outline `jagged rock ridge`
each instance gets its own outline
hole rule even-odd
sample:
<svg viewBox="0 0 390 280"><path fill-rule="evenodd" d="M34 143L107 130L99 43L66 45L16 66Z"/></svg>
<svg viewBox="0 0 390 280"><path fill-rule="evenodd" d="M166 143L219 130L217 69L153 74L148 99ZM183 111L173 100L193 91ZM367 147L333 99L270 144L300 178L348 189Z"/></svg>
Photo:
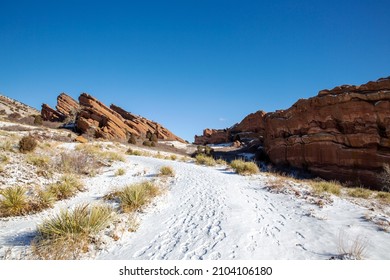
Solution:
<svg viewBox="0 0 390 280"><path fill-rule="evenodd" d="M115 140L127 140L131 135L144 137L148 131L157 135L158 139L169 140L174 140L184 142L184 140L178 137L168 130L159 124L142 117L132 114L115 105L107 106L95 98L88 94L82 93L79 98L79 103L66 94L63 93L58 96L56 110L50 108L47 104L43 104L41 114L44 120L54 121L58 121L62 122L69 118L75 122L75 127L79 132L101 138Z"/></svg>

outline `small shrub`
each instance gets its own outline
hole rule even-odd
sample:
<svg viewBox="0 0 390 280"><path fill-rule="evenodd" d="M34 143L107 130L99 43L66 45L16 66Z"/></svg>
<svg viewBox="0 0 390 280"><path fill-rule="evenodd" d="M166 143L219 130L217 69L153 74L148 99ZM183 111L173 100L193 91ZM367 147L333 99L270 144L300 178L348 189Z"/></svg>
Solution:
<svg viewBox="0 0 390 280"><path fill-rule="evenodd" d="M231 162L231 166L235 171L236 172L241 175L247 175L258 174L260 171L256 163L252 162L246 162L242 160L234 160Z"/></svg>
<svg viewBox="0 0 390 280"><path fill-rule="evenodd" d="M170 156L171 161L172 159L174 162L177 158L177 156L173 154Z"/></svg>
<svg viewBox="0 0 390 280"><path fill-rule="evenodd" d="M46 156L37 155L29 154L26 159L27 163L31 164L35 166L43 168L48 166L50 161L50 158Z"/></svg>
<svg viewBox="0 0 390 280"><path fill-rule="evenodd" d="M378 192L375 197L375 198L380 200L381 201L385 203L390 203L390 193L388 192Z"/></svg>
<svg viewBox="0 0 390 280"><path fill-rule="evenodd" d="M50 191L46 189L42 189L38 190L36 199L33 201L35 202L37 206L36 211L41 211L41 210L53 207L54 203L56 202L56 198L54 194Z"/></svg>
<svg viewBox="0 0 390 280"><path fill-rule="evenodd" d="M113 211L111 207L105 206L96 206L82 205L75 208L73 211L69 210L62 211L58 214L44 221L37 229L38 234L33 243L33 252L39 257L43 259L77 259L83 253L88 252L88 247L93 241L96 235L105 228L109 224L113 217Z"/></svg>
<svg viewBox="0 0 390 280"><path fill-rule="evenodd" d="M226 161L222 159L218 159L217 161L216 159L216 163L219 165L227 165L227 162Z"/></svg>
<svg viewBox="0 0 390 280"><path fill-rule="evenodd" d="M158 139L156 134L152 134L150 138L150 141L155 143L159 140Z"/></svg>
<svg viewBox="0 0 390 280"><path fill-rule="evenodd" d="M24 153L33 151L36 147L38 143L37 142L35 138L33 136L29 135L22 138L19 143L19 148L20 152Z"/></svg>
<svg viewBox="0 0 390 280"><path fill-rule="evenodd" d="M23 187L18 186L14 187L9 187L0 191L0 217L14 216L25 215L30 211L30 207L26 193L26 189Z"/></svg>
<svg viewBox="0 0 390 280"><path fill-rule="evenodd" d="M56 164L59 171L65 173L70 173L88 175L94 175L96 171L99 167L99 165L96 158L83 152L79 151L68 151L70 152L61 153L59 159Z"/></svg>
<svg viewBox="0 0 390 280"><path fill-rule="evenodd" d="M367 248L368 243L366 239L359 235L354 238L351 238L351 236L347 236L342 230L339 234L339 242L338 246L339 254L348 258L349 259L361 260L364 258Z"/></svg>
<svg viewBox="0 0 390 280"><path fill-rule="evenodd" d="M152 147L152 142L148 140L145 140L143 143L143 145L148 147Z"/></svg>
<svg viewBox="0 0 390 280"><path fill-rule="evenodd" d="M126 154L131 155L138 156L142 156L143 154L142 152L138 150L134 150L130 148L129 148L126 153Z"/></svg>
<svg viewBox="0 0 390 280"><path fill-rule="evenodd" d="M203 154L198 154L195 159L197 164L209 166L215 166L216 164L215 160L211 157L207 156Z"/></svg>
<svg viewBox="0 0 390 280"><path fill-rule="evenodd" d="M125 158L120 154L116 152L112 152L109 151L101 153L101 157L110 161L119 161L124 162L125 160Z"/></svg>
<svg viewBox="0 0 390 280"><path fill-rule="evenodd" d="M385 170L381 173L380 178L380 179L383 185L382 190L385 191L390 192L390 165L388 164L384 164L383 169Z"/></svg>
<svg viewBox="0 0 390 280"><path fill-rule="evenodd" d="M3 142L0 145L0 149L4 151L14 152L13 151L14 144L9 140L7 140Z"/></svg>
<svg viewBox="0 0 390 280"><path fill-rule="evenodd" d="M122 176L126 173L125 169L121 168L120 168L115 172L115 176Z"/></svg>
<svg viewBox="0 0 390 280"><path fill-rule="evenodd" d="M174 177L175 174L173 168L168 166L164 166L160 168L160 170L159 175L162 176L167 176Z"/></svg>
<svg viewBox="0 0 390 280"><path fill-rule="evenodd" d="M368 189L360 188L348 188L347 190L347 194L352 197L362 198L366 199L370 197L372 193L373 192Z"/></svg>
<svg viewBox="0 0 390 280"><path fill-rule="evenodd" d="M7 164L9 161L9 157L7 155L1 154L0 157L0 163L5 164Z"/></svg>
<svg viewBox="0 0 390 280"><path fill-rule="evenodd" d="M122 211L126 213L136 211L140 209L146 205L151 199L159 194L159 188L151 182L147 181L141 183L133 184L125 187L121 190L117 190L106 195L104 199L113 200L118 199Z"/></svg>
<svg viewBox="0 0 390 280"><path fill-rule="evenodd" d="M43 124L43 120L41 116L42 115L37 115L35 116L34 117L34 124L37 125L41 125Z"/></svg>
<svg viewBox="0 0 390 280"><path fill-rule="evenodd" d="M78 191L82 191L84 190L84 186L82 183L76 176L72 175L63 175L60 180L60 181L56 183L49 186L49 191L55 196L57 200L61 200L69 198L75 195Z"/></svg>
<svg viewBox="0 0 390 280"><path fill-rule="evenodd" d="M137 143L136 139L134 135L131 135L128 141L129 145L130 144L136 145Z"/></svg>
<svg viewBox="0 0 390 280"><path fill-rule="evenodd" d="M339 183L334 181L326 182L328 181L319 181L321 182L316 182L312 183L312 186L314 190L317 194L326 193L331 193L335 195L340 195L341 191L341 187Z"/></svg>
<svg viewBox="0 0 390 280"><path fill-rule="evenodd" d="M156 147L156 142L151 142L151 147Z"/></svg>

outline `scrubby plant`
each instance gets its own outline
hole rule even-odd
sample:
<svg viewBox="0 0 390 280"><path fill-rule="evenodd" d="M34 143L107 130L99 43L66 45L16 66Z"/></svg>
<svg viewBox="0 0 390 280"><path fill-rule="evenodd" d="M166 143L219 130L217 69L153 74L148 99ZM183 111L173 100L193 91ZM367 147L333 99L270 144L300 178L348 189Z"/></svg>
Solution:
<svg viewBox="0 0 390 280"><path fill-rule="evenodd" d="M361 198L367 199L368 198L372 195L373 192L371 190L363 188L348 188L347 190L347 194L352 197Z"/></svg>
<svg viewBox="0 0 390 280"><path fill-rule="evenodd" d="M256 163L254 162L246 162L242 160L236 159L238 160L233 160L230 165L235 171L236 172L241 175L247 175L258 174L260 171Z"/></svg>
<svg viewBox="0 0 390 280"><path fill-rule="evenodd" d="M9 158L8 156L4 154L0 154L0 163L5 164L7 164L9 162Z"/></svg>
<svg viewBox="0 0 390 280"><path fill-rule="evenodd" d="M155 143L158 142L158 138L156 134L152 134L150 138L150 141Z"/></svg>
<svg viewBox="0 0 390 280"><path fill-rule="evenodd" d="M114 217L114 213L111 207L99 205L93 206L86 205L77 206L74 210L63 210L58 214L46 220L37 227L37 236L33 242L33 252L39 257L43 259L77 259L83 253L88 252L88 248L95 238L98 233L107 227L107 226Z"/></svg>
<svg viewBox="0 0 390 280"><path fill-rule="evenodd" d="M219 165L227 165L227 162L224 160L220 158L221 159L216 160L216 163Z"/></svg>
<svg viewBox="0 0 390 280"><path fill-rule="evenodd" d="M26 159L27 163L29 163L35 166L40 167L46 167L49 165L50 159L48 156L38 155L33 154L29 154Z"/></svg>
<svg viewBox="0 0 390 280"><path fill-rule="evenodd" d="M198 154L195 159L197 164L209 166L215 166L216 164L214 158L207 156L203 154Z"/></svg>
<svg viewBox="0 0 390 280"><path fill-rule="evenodd" d="M30 210L30 206L26 192L26 188L18 186L10 187L0 190L0 217L26 215Z"/></svg>
<svg viewBox="0 0 390 280"><path fill-rule="evenodd" d="M330 193L336 195L340 195L341 191L341 186L338 182L334 181L320 181L318 182L313 182L311 185L315 193L319 194L326 193Z"/></svg>
<svg viewBox="0 0 390 280"><path fill-rule="evenodd" d="M142 156L143 154L142 152L138 150L134 150L130 148L126 151L126 154L131 155L138 156Z"/></svg>
<svg viewBox="0 0 390 280"><path fill-rule="evenodd" d="M172 167L168 166L164 166L160 168L160 170L159 175L162 176L167 176L174 177L175 173Z"/></svg>
<svg viewBox="0 0 390 280"><path fill-rule="evenodd" d="M139 210L147 204L151 199L159 194L159 189L153 182L145 181L147 182L138 183L127 186L120 190L116 190L104 196L106 200L118 200L121 208L123 212L127 213Z"/></svg>
<svg viewBox="0 0 390 280"><path fill-rule="evenodd" d="M383 192L384 191L390 192L390 165L388 164L384 164L383 169L383 171L380 176L380 179L383 185L382 188Z"/></svg>
<svg viewBox="0 0 390 280"><path fill-rule="evenodd" d="M130 135L128 142L130 144L136 145L137 143L136 139L134 135Z"/></svg>
<svg viewBox="0 0 390 280"><path fill-rule="evenodd" d="M359 235L354 238L351 238L351 236L347 236L343 231L340 231L339 236L339 242L338 246L339 254L349 259L361 260L364 259L367 249L368 243L367 239Z"/></svg>
<svg viewBox="0 0 390 280"><path fill-rule="evenodd" d="M34 124L37 125L41 125L43 124L43 120L41 116L42 115L35 115L34 118Z"/></svg>
<svg viewBox="0 0 390 280"><path fill-rule="evenodd" d="M29 135L30 136L24 136L19 142L19 151L23 153L31 152L32 151L36 148L37 144L38 144L36 140L33 136Z"/></svg>
<svg viewBox="0 0 390 280"><path fill-rule="evenodd" d="M94 175L99 167L98 159L81 151L70 151L68 152L61 153L56 165L59 171L65 173L70 173L86 175Z"/></svg>
<svg viewBox="0 0 390 280"><path fill-rule="evenodd" d="M5 140L4 142L3 140L1 144L0 142L0 149L4 151L6 151L13 152L13 148L14 144L9 140Z"/></svg>
<svg viewBox="0 0 390 280"><path fill-rule="evenodd" d="M116 176L122 176L126 173L125 169L121 168L120 168L116 170L115 175Z"/></svg>
<svg viewBox="0 0 390 280"><path fill-rule="evenodd" d="M78 192L84 190L84 186L82 182L74 175L70 174L66 174L68 175L63 175L58 182L49 186L49 191L55 196L57 200L61 200L69 198L73 196Z"/></svg>
<svg viewBox="0 0 390 280"><path fill-rule="evenodd" d="M375 197L377 199L387 204L390 204L390 194L389 192L385 192L381 191L383 192L378 192Z"/></svg>
<svg viewBox="0 0 390 280"><path fill-rule="evenodd" d="M154 143L148 140L145 140L143 143L143 145L148 147L152 147L152 143Z"/></svg>
<svg viewBox="0 0 390 280"><path fill-rule="evenodd" d="M173 154L171 156L170 154L170 159L174 161L177 159L177 156Z"/></svg>

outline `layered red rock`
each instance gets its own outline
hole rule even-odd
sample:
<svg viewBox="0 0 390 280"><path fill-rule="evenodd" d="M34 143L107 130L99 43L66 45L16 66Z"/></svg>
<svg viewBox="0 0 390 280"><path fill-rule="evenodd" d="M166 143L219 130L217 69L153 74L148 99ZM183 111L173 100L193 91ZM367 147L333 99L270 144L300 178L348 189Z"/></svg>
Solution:
<svg viewBox="0 0 390 280"><path fill-rule="evenodd" d="M379 187L378 174L382 169L384 163L390 163L390 79L386 78L359 86L345 86L337 87L332 90L321 90L316 97L300 100L287 110L267 114L265 118L265 149L271 161L278 165L287 165L306 169L317 175L327 179L333 179L358 182L369 187Z"/></svg>
<svg viewBox="0 0 390 280"><path fill-rule="evenodd" d="M77 116L76 126L79 131L83 133L92 134L96 137L107 139L127 140L130 135L145 137L148 131L157 135L159 139L180 141L181 142L185 142L184 140L178 137L168 130L159 124L142 117L132 114L115 105L108 107L101 102L90 95L84 93L80 95L79 100L81 107Z"/></svg>
<svg viewBox="0 0 390 280"><path fill-rule="evenodd" d="M80 107L78 102L68 95L64 93L62 93L57 97L57 101L56 110L60 113L67 117L74 115L76 115L79 108Z"/></svg>
<svg viewBox="0 0 390 280"><path fill-rule="evenodd" d="M184 143L185 141L179 137L175 135L170 131L158 123L149 120L143 117L135 115L127 111L116 105L112 104L109 109L111 109L120 115L124 118L126 125L135 130L139 134L146 137L146 133L149 131L152 133L157 135L158 139L167 140L179 141Z"/></svg>
<svg viewBox="0 0 390 280"><path fill-rule="evenodd" d="M42 104L41 112L41 116L44 121L59 122L60 122L64 121L66 117L61 113L60 113L52 108L48 105L46 104Z"/></svg>
<svg viewBox="0 0 390 280"><path fill-rule="evenodd" d="M205 129L202 136L195 136L195 142L193 142L197 145L201 145L214 144L225 143L230 142L230 133L229 129Z"/></svg>
<svg viewBox="0 0 390 280"><path fill-rule="evenodd" d="M237 132L248 132L259 133L263 133L265 129L265 125L264 118L266 114L265 112L260 110L254 113L252 113L245 117L239 124L235 125L232 129L232 131Z"/></svg>

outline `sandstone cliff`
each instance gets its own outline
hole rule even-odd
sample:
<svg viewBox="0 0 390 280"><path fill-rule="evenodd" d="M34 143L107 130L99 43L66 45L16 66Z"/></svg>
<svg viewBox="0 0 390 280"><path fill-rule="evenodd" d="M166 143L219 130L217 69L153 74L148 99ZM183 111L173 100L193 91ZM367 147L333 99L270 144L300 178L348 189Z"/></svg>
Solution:
<svg viewBox="0 0 390 280"><path fill-rule="evenodd" d="M334 179L358 182L370 187L379 186L378 174L382 169L384 163L390 163L390 78L383 79L360 86L345 86L337 87L332 90L323 90L315 97L298 101L288 110L267 114L265 118L265 148L266 152L273 163L293 166L307 169L313 173L327 179Z"/></svg>
<svg viewBox="0 0 390 280"><path fill-rule="evenodd" d="M314 174L327 179L333 179L364 184L369 187L379 187L378 173L382 170L384 163L390 163L390 77L358 86L343 85L330 90L322 90L314 97L297 101L291 108L266 114L260 111L249 115L240 123L225 131L205 130L204 135L195 137L195 143L203 144L212 143L213 144L232 141L233 135L245 133L251 137L258 138L259 145L264 146L264 150L271 162L277 165L291 166L306 169Z"/></svg>

